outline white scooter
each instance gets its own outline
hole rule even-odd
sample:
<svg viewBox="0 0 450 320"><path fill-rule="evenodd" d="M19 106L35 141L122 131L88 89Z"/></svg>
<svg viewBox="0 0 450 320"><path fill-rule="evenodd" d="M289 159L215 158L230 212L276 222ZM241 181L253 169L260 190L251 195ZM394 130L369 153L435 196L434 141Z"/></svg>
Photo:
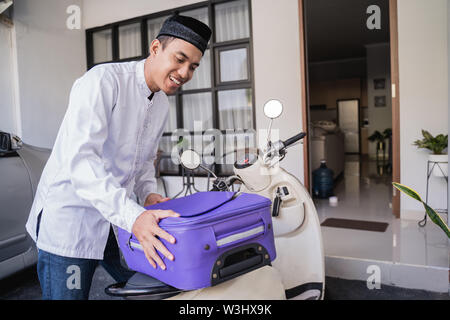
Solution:
<svg viewBox="0 0 450 320"><path fill-rule="evenodd" d="M241 184L239 192L254 193L272 199L272 216L277 258L272 262L272 266L266 266L212 287L186 292L178 290L147 276L138 273L127 282L110 286L105 290L108 294L127 298L148 299L210 299L214 300L265 299L279 299L318 300L324 297L325 281L324 255L320 224L314 204L308 192L299 180L278 165L285 155L287 148L304 137L306 133L301 133L285 141L272 142L269 137L266 148L261 152L252 153L246 152L234 165L234 175L226 178L219 178L208 169L202 166L199 154L192 150L184 151L180 159L185 169L194 170L201 167L211 173L215 178L212 191L229 191L232 185L237 182ZM269 128L269 136L273 120L282 114L282 104L276 100L272 100L264 105L264 112L271 120Z"/></svg>

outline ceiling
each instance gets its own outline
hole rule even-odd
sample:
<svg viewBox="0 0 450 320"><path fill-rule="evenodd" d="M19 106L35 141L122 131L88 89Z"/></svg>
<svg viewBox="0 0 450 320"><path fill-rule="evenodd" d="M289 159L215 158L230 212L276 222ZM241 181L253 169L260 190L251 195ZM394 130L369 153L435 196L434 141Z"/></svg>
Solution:
<svg viewBox="0 0 450 320"><path fill-rule="evenodd" d="M305 10L306 32L308 57L309 62L314 62L347 59L367 56L364 45L376 43L389 42L389 9L388 0L304 0ZM371 5L378 5L381 10L381 29L369 30L366 25L366 21L373 14L366 14L367 8Z"/></svg>

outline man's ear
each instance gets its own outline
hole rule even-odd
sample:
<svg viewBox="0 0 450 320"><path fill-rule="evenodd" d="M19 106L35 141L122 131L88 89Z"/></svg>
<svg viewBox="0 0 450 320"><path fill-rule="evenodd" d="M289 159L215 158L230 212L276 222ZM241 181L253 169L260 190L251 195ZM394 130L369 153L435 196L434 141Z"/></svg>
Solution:
<svg viewBox="0 0 450 320"><path fill-rule="evenodd" d="M154 39L151 43L149 48L150 54L151 55L155 55L159 52L158 51L162 49L162 47L161 43L158 39Z"/></svg>

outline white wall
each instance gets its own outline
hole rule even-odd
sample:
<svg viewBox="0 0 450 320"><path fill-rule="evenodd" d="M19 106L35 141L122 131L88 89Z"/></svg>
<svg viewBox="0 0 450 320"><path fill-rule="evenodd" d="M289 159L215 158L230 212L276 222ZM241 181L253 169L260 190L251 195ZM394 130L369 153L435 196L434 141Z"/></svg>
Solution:
<svg viewBox="0 0 450 320"><path fill-rule="evenodd" d="M69 16L66 12L68 5L77 5L82 8L81 0L62 0L58 1L48 0L16 0L14 4L14 21L16 33L18 73L20 107L22 123L22 139L26 143L42 147L52 147L61 122L67 107L70 90L74 81L86 71L85 39L84 30L69 30L66 25L66 21Z"/></svg>
<svg viewBox="0 0 450 320"><path fill-rule="evenodd" d="M280 1L264 0L252 0L253 41L255 85L256 121L256 129L267 128L268 122L263 113L262 109L265 102L271 99L278 99L284 104L284 113L274 121L273 128L279 129L279 137L284 140L302 131L302 123L300 50L298 4L297 0L284 0ZM299 144L289 149L286 157L280 165L287 170L304 182L303 169L303 144Z"/></svg>
<svg viewBox="0 0 450 320"><path fill-rule="evenodd" d="M400 135L401 183L413 187L424 199L426 191L426 167L428 152L417 148L411 144L416 140L421 138L421 129L427 129L434 135L448 132L448 110L449 106L448 93L448 33L447 0L424 1L420 0L398 0L398 7L399 49L400 95ZM446 184L441 180L434 178L431 182L430 191L432 192L429 203L433 208L445 208L447 204ZM423 206L416 201L402 194L401 199L401 218L423 218Z"/></svg>
<svg viewBox="0 0 450 320"><path fill-rule="evenodd" d="M84 9L83 20L83 24L86 29L132 18L188 5L203 1L195 0L151 0L134 0L125 2L122 0L82 0Z"/></svg>
<svg viewBox="0 0 450 320"><path fill-rule="evenodd" d="M268 122L263 113L263 104L270 99L279 99L284 105L284 112L280 118L274 121L273 129L279 129L279 135L281 139L286 139L302 131L301 97L299 29L298 14L298 4L296 0L271 1L267 0L255 0L251 2L252 10L253 50L254 74L255 78L256 130L268 128ZM200 1L186 0L152 1L138 0L132 1L124 5L123 1L116 0L83 1L84 9L84 28L89 28L148 14L195 3ZM290 149L282 165L296 176L303 182L303 146L299 144ZM270 28L267 26L270 21Z"/></svg>

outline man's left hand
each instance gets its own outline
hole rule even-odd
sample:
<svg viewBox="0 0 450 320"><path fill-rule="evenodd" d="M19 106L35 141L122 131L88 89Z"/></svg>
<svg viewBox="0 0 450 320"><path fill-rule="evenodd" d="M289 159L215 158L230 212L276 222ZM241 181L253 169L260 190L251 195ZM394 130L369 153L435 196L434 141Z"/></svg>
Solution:
<svg viewBox="0 0 450 320"><path fill-rule="evenodd" d="M150 193L147 197L145 201L144 206L145 207L155 204L163 202L170 200L171 199L167 197L163 197L159 194L154 193Z"/></svg>

